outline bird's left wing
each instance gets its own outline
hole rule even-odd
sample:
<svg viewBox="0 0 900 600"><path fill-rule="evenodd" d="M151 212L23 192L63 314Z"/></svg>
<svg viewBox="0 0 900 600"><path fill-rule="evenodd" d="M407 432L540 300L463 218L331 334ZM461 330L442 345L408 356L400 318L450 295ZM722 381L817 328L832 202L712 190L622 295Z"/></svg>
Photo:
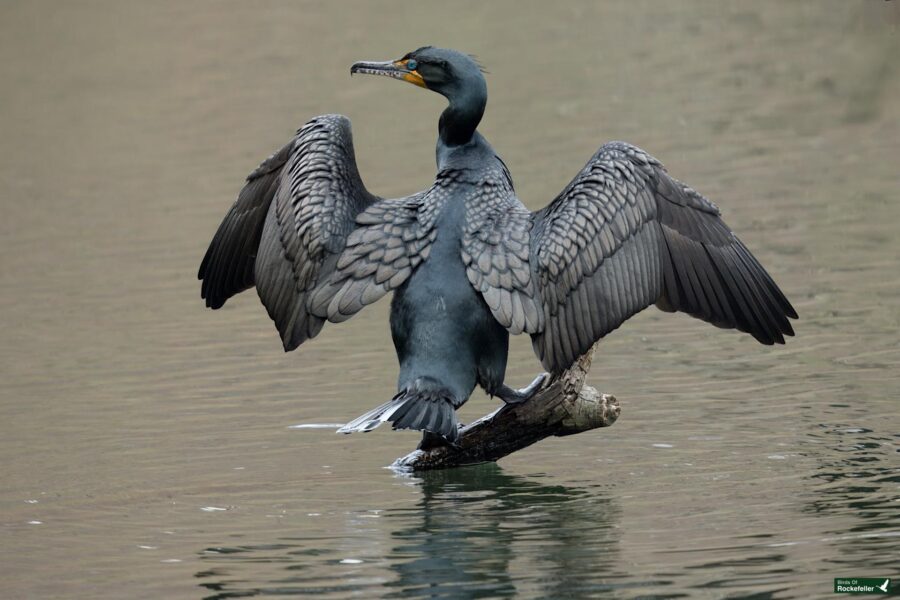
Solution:
<svg viewBox="0 0 900 600"><path fill-rule="evenodd" d="M255 265L257 291L282 336L286 350L292 350L304 341L317 335L325 321L342 322L404 282L427 254L435 234L428 219L420 219L421 194L394 200L381 199L368 193L362 183L355 163L349 121L337 114L316 118L300 130L294 151L285 165L280 186L266 220Z"/></svg>
<svg viewBox="0 0 900 600"><path fill-rule="evenodd" d="M312 293L308 302L308 310L318 317L334 322L343 322L367 305L376 301L405 282L419 264L427 258L437 233L434 223L435 214L423 202L426 191L406 198L383 200L375 203L356 216L356 227L346 239L346 246L333 265L333 271Z"/></svg>
<svg viewBox="0 0 900 600"><path fill-rule="evenodd" d="M398 200L383 200L366 191L357 169L349 120L341 115L323 115L312 120L299 129L293 140L254 171L214 237L199 270L203 296L211 308L220 308L230 296L255 285L260 298L279 331L285 350L292 350L319 333L326 320L340 323L403 282L426 255L434 234L430 214L420 214L421 194Z"/></svg>

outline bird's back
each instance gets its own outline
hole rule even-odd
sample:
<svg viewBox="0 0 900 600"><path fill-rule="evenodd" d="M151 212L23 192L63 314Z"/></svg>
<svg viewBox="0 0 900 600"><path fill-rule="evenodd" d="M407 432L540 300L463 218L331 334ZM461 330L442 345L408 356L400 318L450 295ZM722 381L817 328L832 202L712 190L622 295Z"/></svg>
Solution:
<svg viewBox="0 0 900 600"><path fill-rule="evenodd" d="M451 390L458 406L469 397L477 382L490 392L503 383L508 347L508 333L492 316L486 303L469 282L462 254L462 241L470 216L468 209L483 190L483 174L443 172L424 201L442 204L436 221L437 235L428 257L394 295L391 313L391 329L401 367L398 383L400 390L419 378L428 378Z"/></svg>

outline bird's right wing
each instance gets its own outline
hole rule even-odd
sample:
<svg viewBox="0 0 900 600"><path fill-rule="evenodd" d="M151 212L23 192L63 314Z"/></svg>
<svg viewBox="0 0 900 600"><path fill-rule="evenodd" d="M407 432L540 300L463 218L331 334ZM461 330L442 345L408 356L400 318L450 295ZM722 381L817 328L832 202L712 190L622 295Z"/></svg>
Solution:
<svg viewBox="0 0 900 600"><path fill-rule="evenodd" d="M208 306L219 308L228 297L255 284L260 298L280 333L285 350L292 350L319 333L326 320L340 322L402 283L426 253L434 233L419 226L417 197L399 200L383 200L370 194L364 187L356 165L349 120L340 115L325 115L311 120L299 130L294 140L255 171L213 239L199 272Z"/></svg>
<svg viewBox="0 0 900 600"><path fill-rule="evenodd" d="M533 214L531 262L537 290L545 311L544 330L532 334L533 346L544 366L554 373L567 368L595 342L651 303L666 311L681 311L719 326L748 332L763 344L784 343L784 335L794 334L787 317L797 318L796 312L766 271L720 218L718 208L704 197L667 174L661 163L640 149L622 142L613 142L603 146L555 200L545 208Z"/></svg>

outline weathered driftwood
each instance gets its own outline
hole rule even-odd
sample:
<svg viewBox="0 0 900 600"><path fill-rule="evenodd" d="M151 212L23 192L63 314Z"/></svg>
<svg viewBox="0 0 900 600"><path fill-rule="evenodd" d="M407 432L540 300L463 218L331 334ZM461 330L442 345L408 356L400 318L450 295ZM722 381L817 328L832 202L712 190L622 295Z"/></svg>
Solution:
<svg viewBox="0 0 900 600"><path fill-rule="evenodd" d="M457 446L441 446L424 450L416 450L394 462L393 468L416 471L448 468L494 461L550 436L566 436L613 424L619 416L620 408L616 399L584 384L593 356L593 349L578 360L571 368L545 386L535 397L523 404L510 406L482 418L462 428Z"/></svg>

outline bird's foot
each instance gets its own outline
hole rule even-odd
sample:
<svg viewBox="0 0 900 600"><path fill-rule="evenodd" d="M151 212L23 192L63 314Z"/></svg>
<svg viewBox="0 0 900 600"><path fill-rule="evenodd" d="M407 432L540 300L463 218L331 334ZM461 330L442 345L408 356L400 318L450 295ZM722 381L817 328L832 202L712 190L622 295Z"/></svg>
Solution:
<svg viewBox="0 0 900 600"><path fill-rule="evenodd" d="M431 431L423 430L423 437L417 447L418 450L427 451L436 448L446 446L454 448L459 448L458 442L449 440L442 435ZM463 424L458 424L457 427L459 431L463 428Z"/></svg>
<svg viewBox="0 0 900 600"><path fill-rule="evenodd" d="M527 387L516 390L509 387L503 384L495 395L505 403L486 418L491 422L495 419L515 406L520 405L531 399L544 388L551 378L548 373L542 373L533 380Z"/></svg>
<svg viewBox="0 0 900 600"><path fill-rule="evenodd" d="M496 394L505 404L510 405L521 404L531 399L541 390L550 379L549 373L541 373L527 387L516 390L502 384L497 394Z"/></svg>
<svg viewBox="0 0 900 600"><path fill-rule="evenodd" d="M437 447L448 445L447 440L439 434L428 431L423 431L423 435L422 439L417 447L417 449L425 451Z"/></svg>

